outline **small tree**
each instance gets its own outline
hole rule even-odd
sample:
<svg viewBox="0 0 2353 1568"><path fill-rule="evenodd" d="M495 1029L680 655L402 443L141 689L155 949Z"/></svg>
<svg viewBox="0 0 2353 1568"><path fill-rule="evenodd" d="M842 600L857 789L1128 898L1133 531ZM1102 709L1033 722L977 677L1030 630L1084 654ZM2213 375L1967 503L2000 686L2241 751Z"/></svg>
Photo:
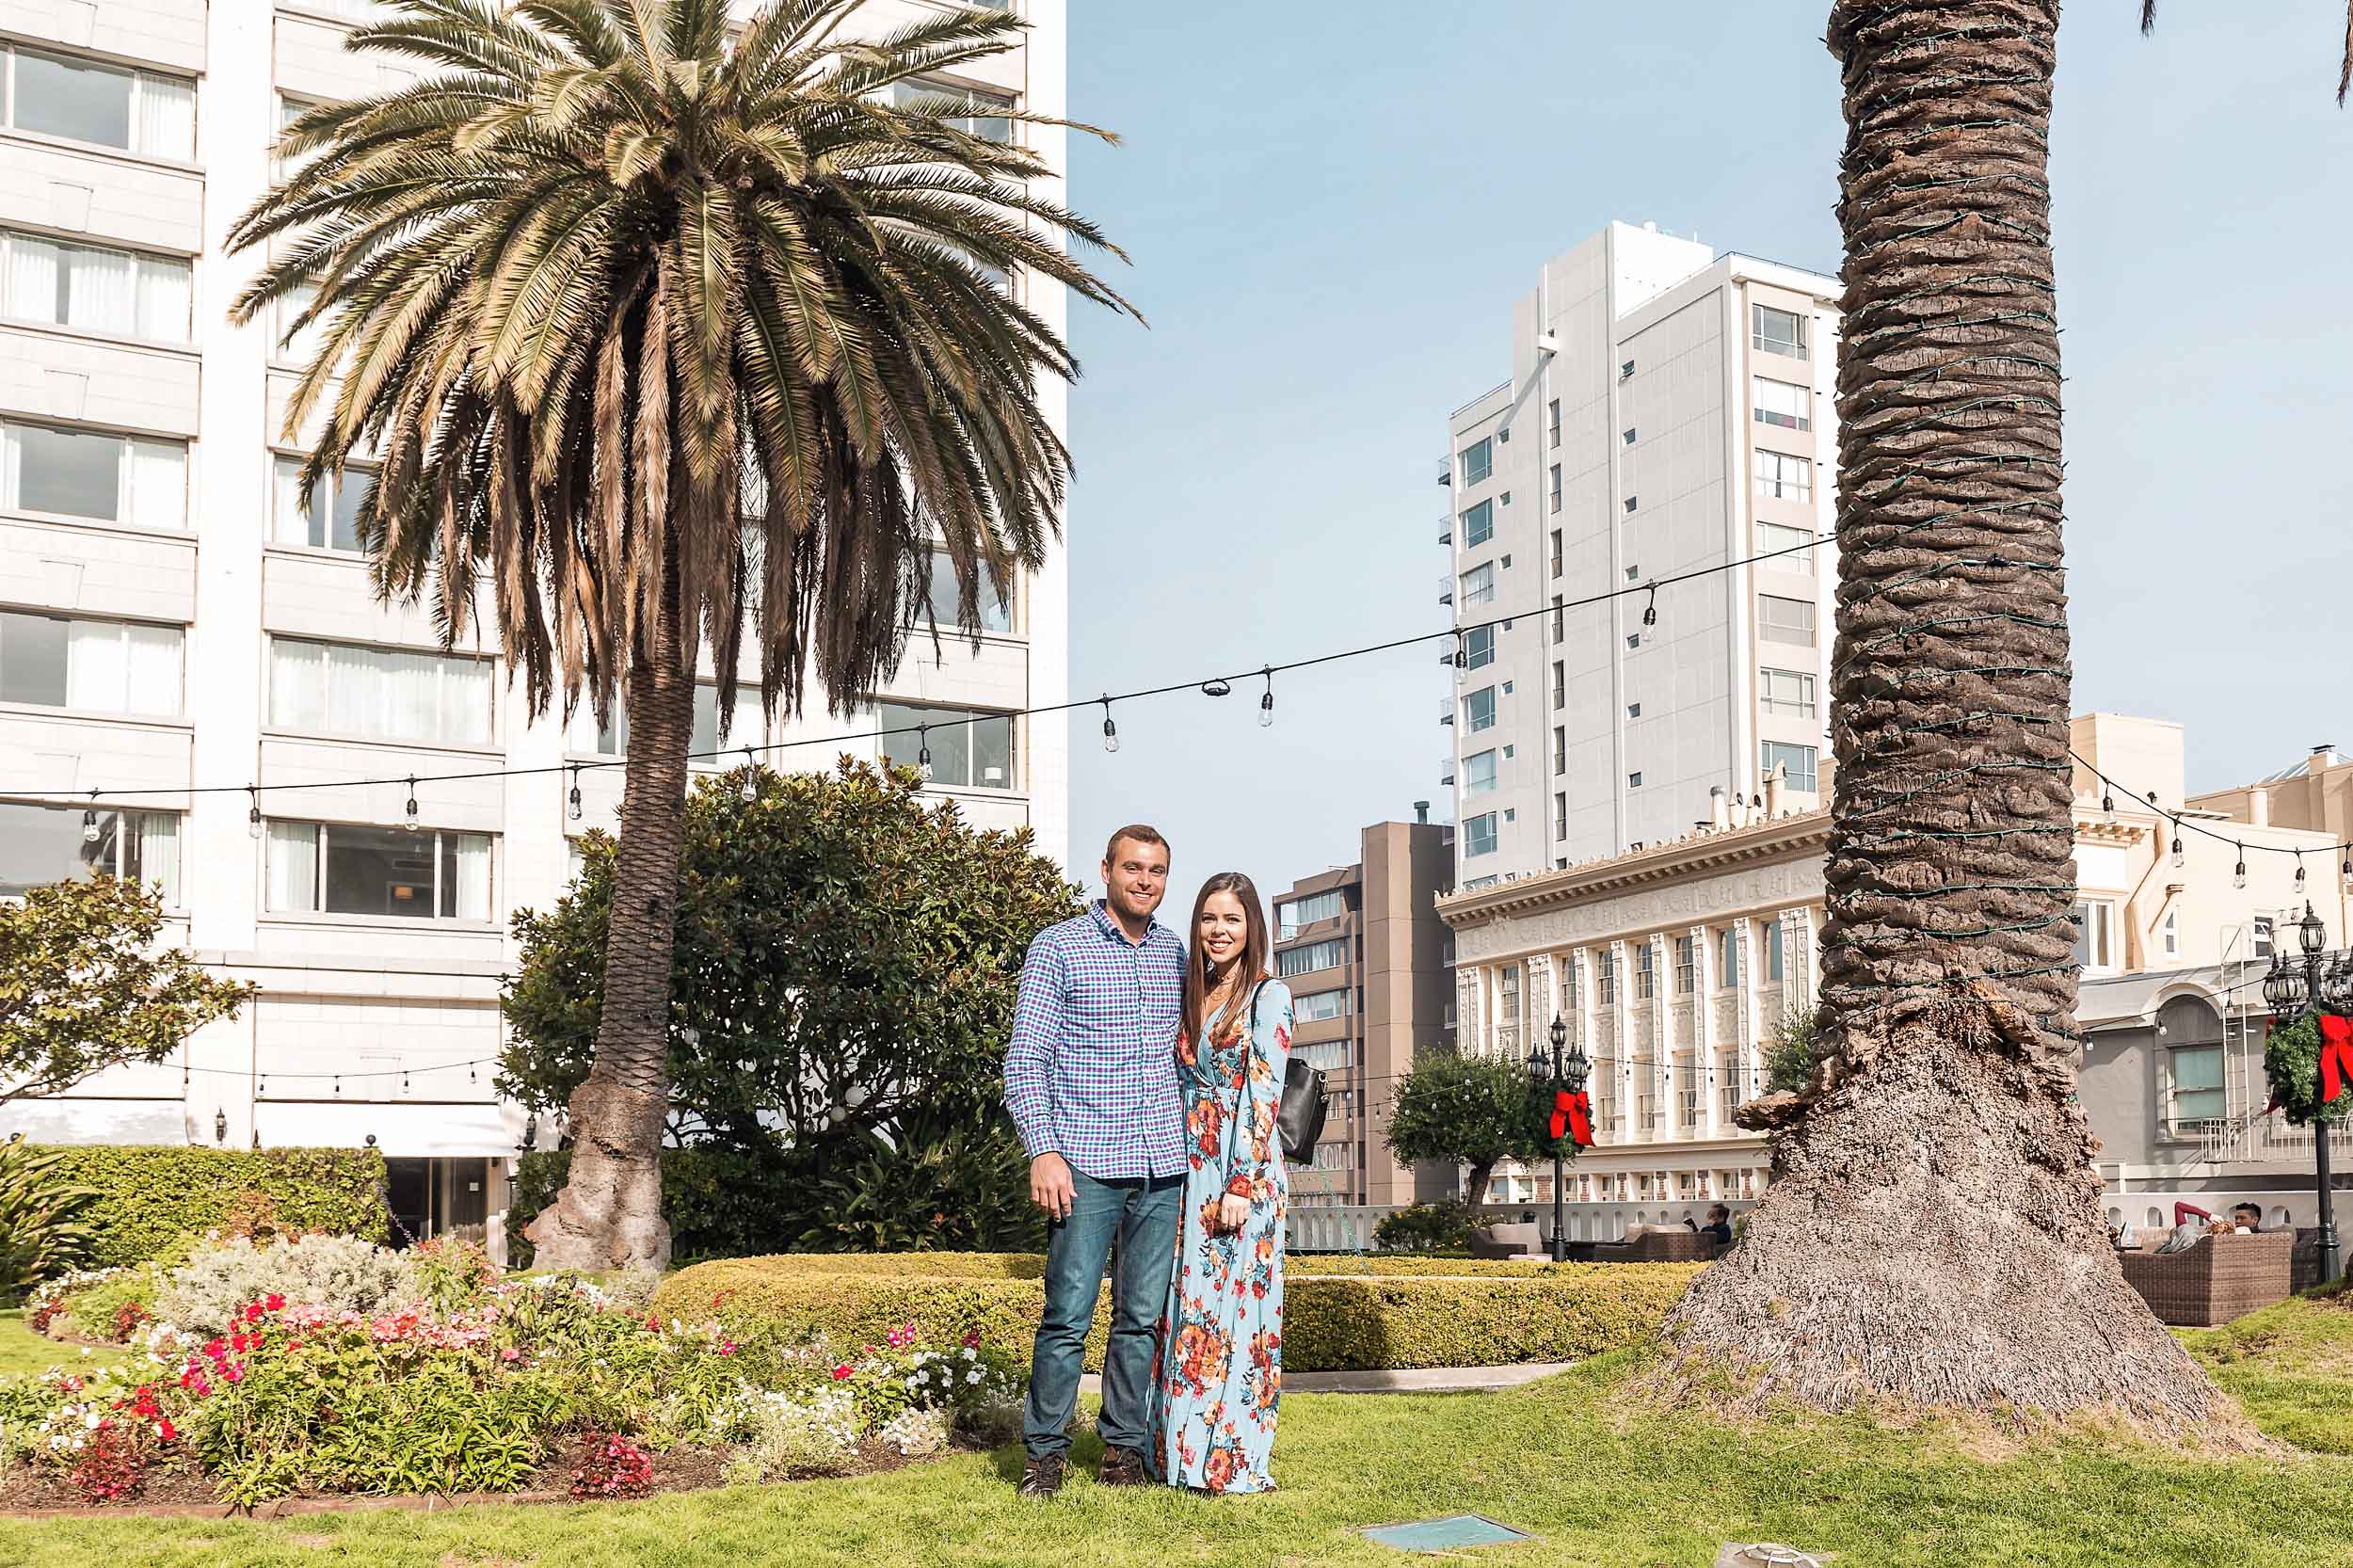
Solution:
<svg viewBox="0 0 2353 1568"><path fill-rule="evenodd" d="M1534 1097L1540 1089L1523 1064L1504 1059L1445 1054L1421 1058L1398 1084L1390 1124L1384 1137L1391 1155L1401 1161L1436 1160L1467 1166L1466 1201L1474 1209L1482 1202L1494 1164L1506 1158L1534 1158L1551 1147L1536 1113Z"/></svg>
<svg viewBox="0 0 2353 1568"><path fill-rule="evenodd" d="M160 1062L202 1024L233 1015L255 989L250 984L208 976L186 952L154 947L163 922L161 894L135 881L103 875L28 888L21 904L0 904L0 1101L62 1093L101 1071L126 1064Z"/></svg>
<svg viewBox="0 0 2353 1568"><path fill-rule="evenodd" d="M2319 1065L2321 1039L2314 1015L2308 1014L2274 1028L2265 1041L2264 1065L2272 1099L2292 1125L2304 1128L2318 1121L2339 1126L2353 1117L2353 1093L2342 1093L2334 1102L2323 1102Z"/></svg>
<svg viewBox="0 0 2353 1568"><path fill-rule="evenodd" d="M1784 1013L1765 1045L1766 1094L1801 1094L1811 1082L1814 1074L1817 1033L1815 1016L1811 1009L1792 1007Z"/></svg>

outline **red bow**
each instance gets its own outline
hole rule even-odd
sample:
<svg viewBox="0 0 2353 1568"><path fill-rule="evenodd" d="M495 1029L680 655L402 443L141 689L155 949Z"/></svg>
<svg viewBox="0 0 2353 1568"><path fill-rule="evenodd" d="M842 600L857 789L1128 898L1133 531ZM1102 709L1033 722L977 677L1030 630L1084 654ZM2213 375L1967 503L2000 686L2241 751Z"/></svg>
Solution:
<svg viewBox="0 0 2353 1568"><path fill-rule="evenodd" d="M1554 1109L1549 1121L1550 1138L1557 1142L1567 1132L1572 1134L1575 1144L1579 1147L1593 1146L1593 1139L1590 1120L1590 1101L1585 1091L1556 1090Z"/></svg>
<svg viewBox="0 0 2353 1568"><path fill-rule="evenodd" d="M2322 1040L2319 1061L2323 1103L2332 1102L2353 1083L2353 1019L2330 1014L2322 1014L2319 1018Z"/></svg>

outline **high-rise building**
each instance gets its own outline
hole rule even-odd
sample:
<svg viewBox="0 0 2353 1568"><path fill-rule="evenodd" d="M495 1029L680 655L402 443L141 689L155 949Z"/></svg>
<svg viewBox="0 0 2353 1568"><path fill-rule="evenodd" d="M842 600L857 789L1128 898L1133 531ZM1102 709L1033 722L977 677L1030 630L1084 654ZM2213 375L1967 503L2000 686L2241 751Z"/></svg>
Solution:
<svg viewBox="0 0 2353 1568"><path fill-rule="evenodd" d="M1440 718L1451 727L1443 776L1455 783L1460 873L1466 887L1658 843L1708 820L1711 791L1754 802L1777 771L1798 808L1828 797L1821 776L1833 546L1835 280L1616 222L1545 267L1511 314L1510 377L1452 412L1439 477L1449 501L1439 533L1451 556L1439 592L1463 630ZM1771 552L1774 558L1727 571L1705 569Z"/></svg>
<svg viewBox="0 0 2353 1568"><path fill-rule="evenodd" d="M1305 878L1274 898L1274 968L1292 990L1296 1014L1292 1053L1324 1070L1332 1104L1313 1164L1293 1171L1294 1208L1417 1202L1416 1170L1392 1160L1382 1142L1395 1088L1420 1052L1452 1048L1451 934L1436 914L1435 900L1452 886L1452 828L1431 823L1422 809L1416 823L1384 822L1362 830L1360 860ZM1433 1197L1450 1190L1451 1172L1445 1172Z"/></svg>
<svg viewBox="0 0 2353 1568"><path fill-rule="evenodd" d="M64 1096L7 1105L0 1125L43 1141L379 1146L392 1160L392 1208L410 1230L501 1229L505 1170L527 1124L490 1092L512 911L551 905L566 885L577 835L616 823L620 770L573 773L568 764L614 761L626 740L585 717L530 721L490 643L443 650L427 609L378 605L353 535L354 478L301 505L293 480L309 435L281 428L305 346L280 349L270 324L231 328L228 309L259 260L226 250L229 227L272 184L275 134L304 106L392 90L415 78L417 62L346 50L365 0L125 0L7 7L0 123L0 893L102 869L162 884L173 941L263 989L236 1020L202 1031L166 1064L110 1072ZM885 725L928 722L936 791L986 827L1032 826L1044 854L1066 855L1066 725L1012 715L1066 694L1065 568L1059 552L989 612L977 655L950 632L937 660L923 634L872 710ZM1064 0L1025 0L1022 47L925 86L968 95L977 134L1030 137L1059 168L1064 132L991 116L999 106L1064 113ZM815 741L877 727L815 717L768 729L753 695L739 702L728 745ZM878 34L941 11L929 0L872 0L856 24ZM821 768L879 747L868 738L769 755L769 766ZM1060 285L1025 276L1009 282L1057 329L1066 308ZM696 750L719 744L715 701L698 710ZM1041 390L1056 427L1065 424L1063 388ZM912 762L914 737L881 747ZM420 779L351 789L333 780Z"/></svg>

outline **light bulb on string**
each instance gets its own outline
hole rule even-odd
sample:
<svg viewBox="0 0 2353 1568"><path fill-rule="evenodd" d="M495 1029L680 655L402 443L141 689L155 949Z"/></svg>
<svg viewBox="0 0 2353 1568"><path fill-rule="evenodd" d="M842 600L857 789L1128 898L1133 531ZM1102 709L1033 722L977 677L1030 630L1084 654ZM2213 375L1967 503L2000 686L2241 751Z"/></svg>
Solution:
<svg viewBox="0 0 2353 1568"><path fill-rule="evenodd" d="M919 727L919 744L918 770L919 777L926 784L935 778L935 768L932 754L928 744L928 725L922 725Z"/></svg>
<svg viewBox="0 0 2353 1568"><path fill-rule="evenodd" d="M2184 841L2181 836L2179 820L2174 818L2174 831L2170 847L2171 865L2176 871L2185 868L2185 853Z"/></svg>
<svg viewBox="0 0 2353 1568"><path fill-rule="evenodd" d="M405 807L405 828L412 834L419 831L420 824L418 818L419 806L414 792L416 779L413 775L408 778L408 792Z"/></svg>
<svg viewBox="0 0 2353 1568"><path fill-rule="evenodd" d="M1270 665L1261 670L1267 685L1259 704L1258 725L1262 728L1271 728L1274 721L1274 700L1272 689L1272 672Z"/></svg>
<svg viewBox="0 0 2353 1568"><path fill-rule="evenodd" d="M1111 712L1111 700L1106 694L1101 699L1105 716L1102 725L1103 744L1106 753L1116 753L1121 747L1115 724Z"/></svg>
<svg viewBox="0 0 2353 1568"><path fill-rule="evenodd" d="M745 760L743 780L739 788L739 798L743 803L751 804L757 800L759 792L757 782L757 763L752 750L748 745L743 749Z"/></svg>
<svg viewBox="0 0 2353 1568"><path fill-rule="evenodd" d="M1657 584L1649 588L1649 597L1641 621L1644 627L1655 627L1657 623L1657 613L1656 603L1657 589Z"/></svg>
<svg viewBox="0 0 2353 1568"><path fill-rule="evenodd" d="M96 843L101 836L97 814L94 809L85 809L81 837L86 843Z"/></svg>
<svg viewBox="0 0 2353 1568"><path fill-rule="evenodd" d="M2293 894L2299 898L2305 894L2307 882L2306 872L2302 856L2302 851L2297 851L2293 884Z"/></svg>
<svg viewBox="0 0 2353 1568"><path fill-rule="evenodd" d="M569 819L575 822L582 821L584 814L583 793L580 785L580 768L576 765L571 769L572 780L568 798L568 808Z"/></svg>
<svg viewBox="0 0 2353 1568"><path fill-rule="evenodd" d="M2113 794L2105 788L2102 802L2102 811L2107 824L2113 826L2117 820L2117 810Z"/></svg>
<svg viewBox="0 0 2353 1568"><path fill-rule="evenodd" d="M259 840L263 836L263 817L258 806L258 792L256 785L248 784L249 806L248 818L249 838Z"/></svg>
<svg viewBox="0 0 2353 1568"><path fill-rule="evenodd" d="M2346 846L2342 870L2344 889L2349 895L2353 895L2353 846Z"/></svg>
<svg viewBox="0 0 2353 1568"><path fill-rule="evenodd" d="M2244 847L2242 843L2237 846L2238 852L2233 872L2233 887L2243 890L2248 885L2248 871L2244 856Z"/></svg>

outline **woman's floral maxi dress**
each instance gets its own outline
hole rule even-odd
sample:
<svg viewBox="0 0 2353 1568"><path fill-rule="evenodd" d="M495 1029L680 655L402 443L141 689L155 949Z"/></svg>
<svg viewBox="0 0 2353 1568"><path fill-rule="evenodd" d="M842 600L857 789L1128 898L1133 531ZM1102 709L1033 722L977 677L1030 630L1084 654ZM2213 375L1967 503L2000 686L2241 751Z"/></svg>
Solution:
<svg viewBox="0 0 2353 1568"><path fill-rule="evenodd" d="M1186 1109L1190 1160L1170 1301L1160 1320L1153 1396L1153 1466L1167 1483L1219 1493L1273 1490L1268 1462L1275 1433L1281 1378L1284 1228L1289 1183L1275 1128L1293 1022L1290 992L1277 980L1260 986L1250 1025L1230 1045L1216 1045L1217 1026L1205 1048L1180 1037L1176 1056ZM1239 1234L1219 1234L1214 1226L1220 1200L1230 1193L1250 1199L1249 1216Z"/></svg>

